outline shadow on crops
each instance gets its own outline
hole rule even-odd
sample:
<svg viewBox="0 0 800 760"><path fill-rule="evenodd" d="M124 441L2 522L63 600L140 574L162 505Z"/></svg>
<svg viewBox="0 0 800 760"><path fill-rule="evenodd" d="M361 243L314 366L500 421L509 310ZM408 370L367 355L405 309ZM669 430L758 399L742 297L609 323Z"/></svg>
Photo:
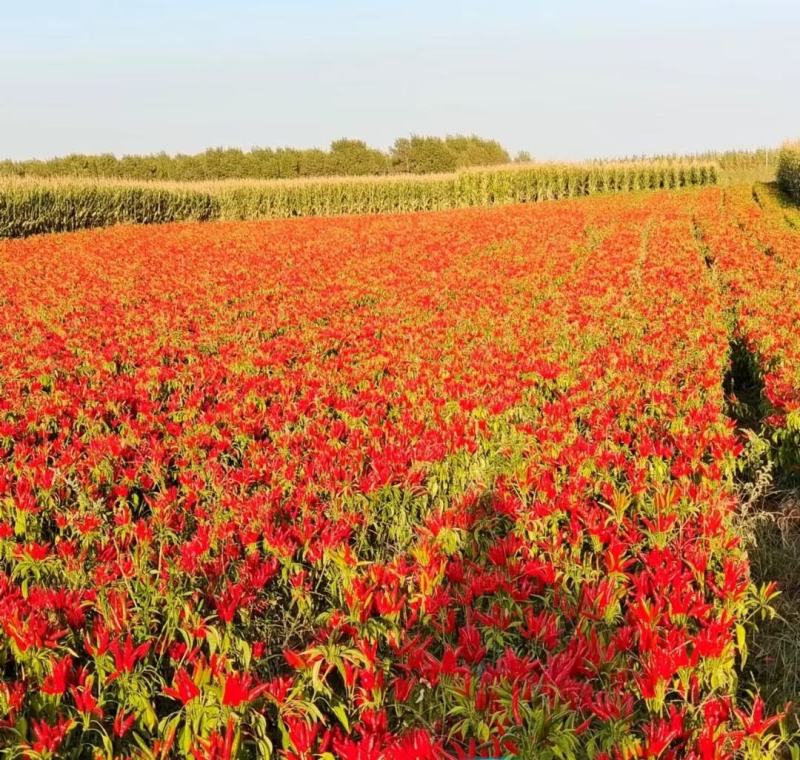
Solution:
<svg viewBox="0 0 800 760"><path fill-rule="evenodd" d="M786 442L777 443L765 421L771 410L764 393L763 372L756 357L741 340L735 339L730 342L730 364L723 383L728 414L735 421L746 444L746 449L741 461L739 488L743 507L742 530L748 543L752 578L758 584L776 581L782 593L773 603L776 613L774 618L762 622L750 636L748 642L749 656L741 678L742 689L755 685L773 710L782 709L787 701L796 701L800 695L800 484L796 474L787 464Z"/></svg>

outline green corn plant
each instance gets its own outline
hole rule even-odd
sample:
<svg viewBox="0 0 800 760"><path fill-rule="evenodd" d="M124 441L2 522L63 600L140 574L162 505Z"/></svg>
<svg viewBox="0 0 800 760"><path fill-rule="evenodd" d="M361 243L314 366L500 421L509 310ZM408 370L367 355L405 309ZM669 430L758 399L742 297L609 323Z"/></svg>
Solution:
<svg viewBox="0 0 800 760"><path fill-rule="evenodd" d="M718 172L715 164L695 162L679 163L673 161L581 164L521 164L488 169L468 169L449 174L417 176L348 177L266 181L256 180L232 180L209 182L154 182L77 178L29 178L7 177L0 179L0 237L16 237L122 224L152 224L184 221L237 220L347 214L395 213L532 202L582 196L598 192L616 192L717 183ZM792 166L797 166L796 149L785 149L784 185L792 187Z"/></svg>
<svg viewBox="0 0 800 760"><path fill-rule="evenodd" d="M800 203L800 141L786 143L781 149L778 158L778 165L776 177L780 189L796 201Z"/></svg>

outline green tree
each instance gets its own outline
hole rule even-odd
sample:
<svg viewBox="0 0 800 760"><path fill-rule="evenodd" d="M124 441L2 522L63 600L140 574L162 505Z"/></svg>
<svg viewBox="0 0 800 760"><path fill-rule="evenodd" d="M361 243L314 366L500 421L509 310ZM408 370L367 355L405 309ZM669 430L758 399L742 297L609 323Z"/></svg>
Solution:
<svg viewBox="0 0 800 760"><path fill-rule="evenodd" d="M449 172L455 170L457 163L456 156L448 147L444 140L434 137L411 136L410 138L400 138L395 142L391 152L393 169L398 172L421 174Z"/></svg>
<svg viewBox="0 0 800 760"><path fill-rule="evenodd" d="M474 135L467 136L461 135L454 135L445 137L445 146L454 154L457 168L503 164L508 163L511 159L506 151L497 141L484 139Z"/></svg>
<svg viewBox="0 0 800 760"><path fill-rule="evenodd" d="M367 175L386 174L389 169L389 163L386 156L380 151L368 147L363 140L340 139L331 143L328 161L330 169L329 173L333 175Z"/></svg>

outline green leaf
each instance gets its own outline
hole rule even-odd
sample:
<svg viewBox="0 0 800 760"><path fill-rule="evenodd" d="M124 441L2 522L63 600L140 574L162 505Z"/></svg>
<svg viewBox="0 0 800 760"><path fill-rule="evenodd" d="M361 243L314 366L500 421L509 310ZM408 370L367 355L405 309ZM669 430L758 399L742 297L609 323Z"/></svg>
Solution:
<svg viewBox="0 0 800 760"><path fill-rule="evenodd" d="M349 722L344 705L339 704L332 708L333 713L337 717L347 733L350 733L350 729Z"/></svg>
<svg viewBox="0 0 800 760"><path fill-rule="evenodd" d="M184 724L183 730L182 730L180 735L179 744L180 748L184 755L188 755L192 740L191 730L188 724Z"/></svg>
<svg viewBox="0 0 800 760"><path fill-rule="evenodd" d="M741 657L742 667L746 663L748 654L746 639L746 631L743 625L738 622L735 627L737 646Z"/></svg>

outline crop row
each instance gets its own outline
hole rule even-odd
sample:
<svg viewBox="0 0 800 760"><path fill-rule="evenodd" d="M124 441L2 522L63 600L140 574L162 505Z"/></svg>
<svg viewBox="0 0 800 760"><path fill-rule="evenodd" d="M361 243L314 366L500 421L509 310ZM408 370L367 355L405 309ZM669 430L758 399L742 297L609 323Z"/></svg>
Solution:
<svg viewBox="0 0 800 760"><path fill-rule="evenodd" d="M603 192L617 192L714 184L717 180L717 169L714 163L691 162L634 163L630 164L540 165L469 171L424 177L349 178L269 182L243 181L212 183L128 183L117 181L66 179L45 180L4 178L0 187L0 237L20 237L36 234L124 224L141 224L183 221L234 220L438 210L475 206L491 206L574 197Z"/></svg>
<svg viewBox="0 0 800 760"><path fill-rule="evenodd" d="M741 444L724 410L722 379L728 367L730 294L705 262L693 230L706 230L708 249L752 250L764 257L726 193L713 189L434 214L108 230L7 242L0 245L0 736L6 747L49 756L165 756L383 759L501 755L604 760L778 758L782 741L759 699L742 700L738 674L746 655L746 630L768 608L774 589L755 587L735 524L734 470Z"/></svg>
<svg viewBox="0 0 800 760"><path fill-rule="evenodd" d="M800 290L800 238L796 226L797 212L781 206L773 194L762 190L756 206L746 189L725 190L721 197L711 195L704 197L703 238L724 285L735 322L735 337L751 354L754 373L763 384L763 398L754 400L761 405L760 414L780 449L781 465L785 476L793 480L798 479L800 464L800 342L797 327L800 322L800 308L796 295Z"/></svg>

